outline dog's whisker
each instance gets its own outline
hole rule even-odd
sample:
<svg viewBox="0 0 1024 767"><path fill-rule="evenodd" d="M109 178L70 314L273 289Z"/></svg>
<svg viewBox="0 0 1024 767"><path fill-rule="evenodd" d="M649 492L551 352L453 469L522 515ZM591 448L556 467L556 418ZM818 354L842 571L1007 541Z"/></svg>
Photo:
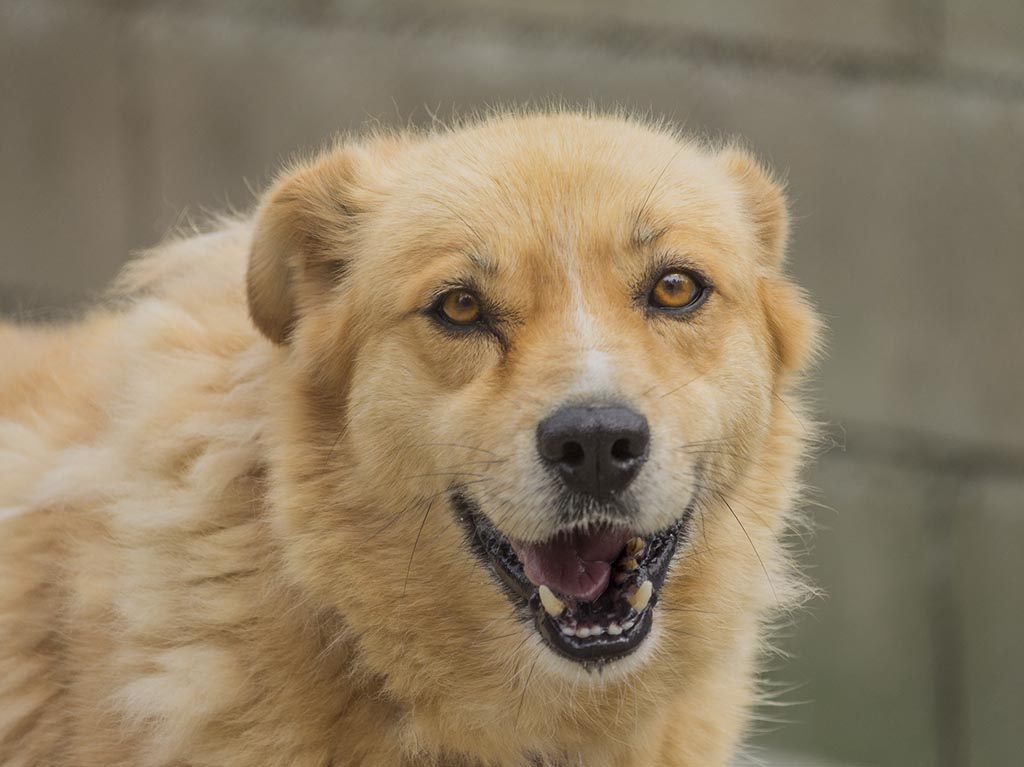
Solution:
<svg viewBox="0 0 1024 767"><path fill-rule="evenodd" d="M374 540L379 535L389 529L400 520L404 514L404 510L400 510L389 516L389 521L377 529L366 538L367 542Z"/></svg>
<svg viewBox="0 0 1024 767"><path fill-rule="evenodd" d="M476 446L459 443L449 442L422 442L418 443L413 443L413 446L420 447L449 447L470 450L485 453L494 457L499 457L502 455L494 451Z"/></svg>
<svg viewBox="0 0 1024 767"><path fill-rule="evenodd" d="M776 603L779 603L779 597L765 563L757 549L756 545L743 524L741 518L736 513L729 501L722 494L716 494L725 505L739 526L750 545L763 571Z"/></svg>
<svg viewBox="0 0 1024 767"><path fill-rule="evenodd" d="M489 475L483 473L463 471L440 471L436 472L429 472L418 474L410 475L399 478L399 481L404 481L414 479L426 478L449 477L469 476L476 477L488 477Z"/></svg>
<svg viewBox="0 0 1024 767"><path fill-rule="evenodd" d="M531 665L524 684L522 690L513 723L513 729L518 729L519 720L533 674L537 664L540 659L540 651L538 651L534 660ZM528 635L528 639L533 637Z"/></svg>
<svg viewBox="0 0 1024 767"><path fill-rule="evenodd" d="M324 460L321 466L321 472L325 471L328 464L332 461L336 449L345 431L344 427L339 429L332 443L327 455Z"/></svg>
<svg viewBox="0 0 1024 767"><path fill-rule="evenodd" d="M488 643L495 642L519 636L523 632L517 631L496 636L484 637L475 639L475 642L483 644Z"/></svg>
<svg viewBox="0 0 1024 767"><path fill-rule="evenodd" d="M507 463L507 459L478 459L443 465L435 467L434 471L416 475L410 475L405 478L429 476L432 474L441 474L446 472L454 474L465 473L460 471L463 467L470 467L487 471L493 466L500 466Z"/></svg>
<svg viewBox="0 0 1024 767"><path fill-rule="evenodd" d="M661 400L686 388L704 376L704 374L700 374L680 385L659 396L657 399Z"/></svg>
<svg viewBox="0 0 1024 767"><path fill-rule="evenodd" d="M670 157L654 180L636 214L633 226L633 231L634 237L639 231L643 217L646 213L653 195L658 185L676 159L686 146L684 145L678 148Z"/></svg>
<svg viewBox="0 0 1024 767"><path fill-rule="evenodd" d="M494 481L492 477L483 477L458 483L460 487L465 487L472 486L488 482ZM443 495L451 495L453 488L449 486L435 493L425 499L428 501Z"/></svg>
<svg viewBox="0 0 1024 767"><path fill-rule="evenodd" d="M426 508L415 538L407 567L403 588L402 597L404 598L407 592L412 566L416 551L430 512L433 507L434 500L432 498Z"/></svg>

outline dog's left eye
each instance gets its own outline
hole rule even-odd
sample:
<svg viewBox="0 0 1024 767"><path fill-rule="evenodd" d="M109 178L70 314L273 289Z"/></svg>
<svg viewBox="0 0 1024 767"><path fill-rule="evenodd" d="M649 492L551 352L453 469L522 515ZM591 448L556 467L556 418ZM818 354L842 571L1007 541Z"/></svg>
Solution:
<svg viewBox="0 0 1024 767"><path fill-rule="evenodd" d="M681 269L670 269L662 274L654 284L649 295L649 302L652 307L663 309L678 309L695 308L704 296L707 289L705 284L696 275Z"/></svg>
<svg viewBox="0 0 1024 767"><path fill-rule="evenodd" d="M483 312L479 299L473 292L463 289L455 289L442 296L438 306L438 312L449 322L456 325L465 326L474 324L482 320Z"/></svg>

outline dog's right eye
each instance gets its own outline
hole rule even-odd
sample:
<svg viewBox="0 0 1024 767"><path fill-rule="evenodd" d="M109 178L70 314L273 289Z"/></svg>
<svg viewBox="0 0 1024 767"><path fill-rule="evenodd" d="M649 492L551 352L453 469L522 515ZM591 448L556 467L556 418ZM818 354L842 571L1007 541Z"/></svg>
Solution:
<svg viewBox="0 0 1024 767"><path fill-rule="evenodd" d="M457 289L449 292L442 297L438 305L438 312L444 319L453 324L461 326L473 325L482 319L483 311L479 300L473 292L463 289Z"/></svg>

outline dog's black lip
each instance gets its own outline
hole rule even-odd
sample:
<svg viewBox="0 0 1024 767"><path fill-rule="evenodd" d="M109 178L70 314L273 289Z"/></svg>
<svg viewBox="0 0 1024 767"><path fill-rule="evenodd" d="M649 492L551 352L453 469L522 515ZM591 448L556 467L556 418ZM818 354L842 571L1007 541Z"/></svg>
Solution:
<svg viewBox="0 0 1024 767"><path fill-rule="evenodd" d="M518 608L524 620L532 618L539 635L558 654L591 669L625 657L635 651L649 634L653 624L653 611L661 588L667 577L670 564L692 516L694 507L692 503L675 523L651 537L653 542L651 555L642 566L639 578L651 580L654 588L651 604L639 614L632 629L618 636L605 635L584 640L563 635L554 621L543 609L535 585L529 581L506 536L487 519L466 490L460 487L452 487L451 492L452 506L463 528L470 547L489 571L495 575L514 607Z"/></svg>

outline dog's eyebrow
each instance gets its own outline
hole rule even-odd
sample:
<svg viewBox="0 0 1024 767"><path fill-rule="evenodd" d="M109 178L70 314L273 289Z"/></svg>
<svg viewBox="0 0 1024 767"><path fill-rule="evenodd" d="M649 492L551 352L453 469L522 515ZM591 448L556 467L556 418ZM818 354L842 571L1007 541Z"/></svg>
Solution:
<svg viewBox="0 0 1024 767"><path fill-rule="evenodd" d="M495 277L498 273L498 267L496 263L488 257L478 252L471 252L468 257L471 264L489 277Z"/></svg>
<svg viewBox="0 0 1024 767"><path fill-rule="evenodd" d="M632 244L637 248L647 248L655 243L668 231L668 227L656 227L646 222L638 222L632 233Z"/></svg>

